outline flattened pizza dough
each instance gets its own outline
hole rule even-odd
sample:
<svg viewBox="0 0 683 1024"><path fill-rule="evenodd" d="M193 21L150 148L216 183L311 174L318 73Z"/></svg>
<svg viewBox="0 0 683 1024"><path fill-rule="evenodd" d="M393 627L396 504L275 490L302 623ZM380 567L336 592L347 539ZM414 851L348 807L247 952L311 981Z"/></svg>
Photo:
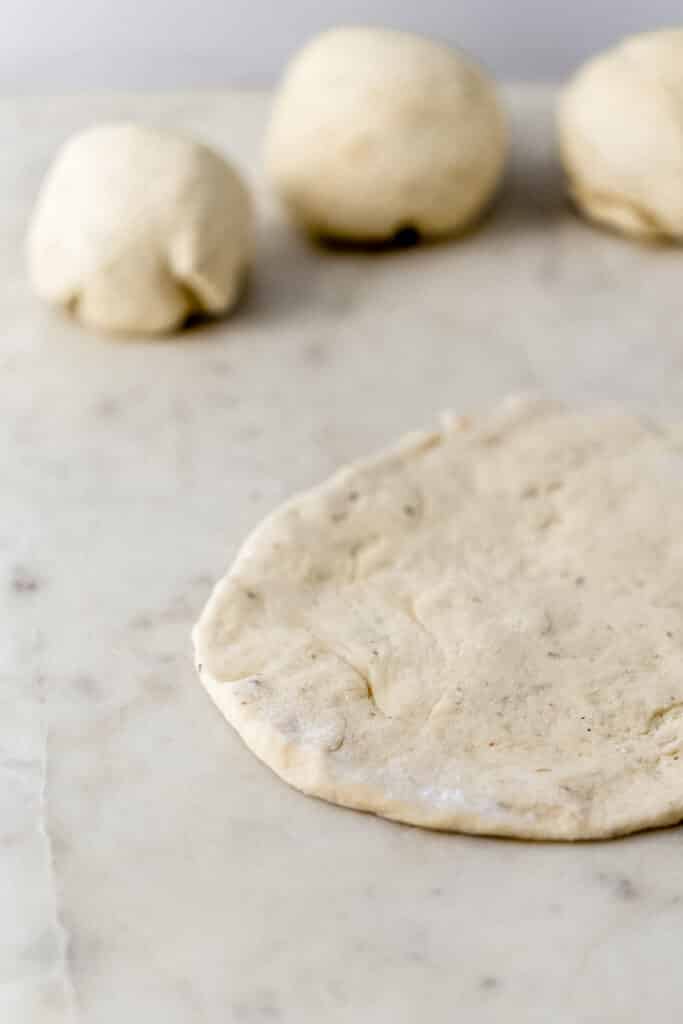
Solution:
<svg viewBox="0 0 683 1024"><path fill-rule="evenodd" d="M326 800L425 827L483 834L564 840L608 837L683 820L683 430L659 428L612 409L580 414L552 404L517 400L482 418L449 418L437 432L410 436L389 452L343 469L321 487L293 499L256 528L209 602L193 634L199 673L210 695L253 752L292 786Z"/></svg>

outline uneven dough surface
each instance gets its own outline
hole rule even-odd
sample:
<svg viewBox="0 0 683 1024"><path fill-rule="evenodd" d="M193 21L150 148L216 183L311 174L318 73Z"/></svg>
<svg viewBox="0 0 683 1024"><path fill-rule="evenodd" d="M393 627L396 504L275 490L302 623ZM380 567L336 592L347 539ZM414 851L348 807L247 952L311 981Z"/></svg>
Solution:
<svg viewBox="0 0 683 1024"><path fill-rule="evenodd" d="M683 819L683 430L659 428L614 409L574 413L554 404L518 399L481 418L451 418L435 433L412 435L388 452L340 470L330 481L277 510L249 537L229 574L216 588L193 634L199 673L210 695L250 748L280 776L307 794L416 825L466 832L546 839L606 838Z"/></svg>

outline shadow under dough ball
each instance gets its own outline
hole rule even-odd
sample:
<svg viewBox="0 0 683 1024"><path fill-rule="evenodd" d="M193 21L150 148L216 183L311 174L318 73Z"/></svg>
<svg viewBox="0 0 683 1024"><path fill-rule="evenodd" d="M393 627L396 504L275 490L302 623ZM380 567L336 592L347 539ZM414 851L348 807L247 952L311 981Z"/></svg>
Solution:
<svg viewBox="0 0 683 1024"><path fill-rule="evenodd" d="M333 29L313 39L291 62L276 96L266 142L266 161L269 178L295 220L314 236L360 243L377 243L406 235L430 238L458 233L472 224L484 211L500 182L507 148L507 131L493 83L473 61L437 42L405 32L360 27Z"/></svg>
<svg viewBox="0 0 683 1024"><path fill-rule="evenodd" d="M237 173L223 158L204 145L133 123L104 123L71 138L59 152L42 185L27 239L29 274L34 290L42 299L71 311L84 324L103 331L130 333L166 333L178 328L193 314L224 315L238 300L250 258L251 216L248 191Z"/></svg>
<svg viewBox="0 0 683 1024"><path fill-rule="evenodd" d="M559 107L558 124L562 157L574 201L587 217L622 233L646 239L683 240L683 30L664 30L631 37L582 66L564 89Z"/></svg>

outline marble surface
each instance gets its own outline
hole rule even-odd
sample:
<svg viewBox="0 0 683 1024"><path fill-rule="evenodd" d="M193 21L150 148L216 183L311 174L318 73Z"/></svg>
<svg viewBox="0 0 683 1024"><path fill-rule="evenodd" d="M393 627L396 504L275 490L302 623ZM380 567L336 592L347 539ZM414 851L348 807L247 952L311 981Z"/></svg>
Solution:
<svg viewBox="0 0 683 1024"><path fill-rule="evenodd" d="M498 206L480 230L457 243L377 254L314 249L285 226L258 179L258 154L268 101L258 94L0 100L0 459L0 592L4 625L0 649L0 1020L5 1024L228 1024L538 1022L542 1023L673 1021L682 1013L683 828L608 843L543 845L430 834L324 804L292 791L248 753L200 689L193 672L189 632L216 576L222 573L248 529L283 498L410 428L431 424L441 408L467 409L530 388L579 402L612 397L659 416L677 412L683 398L683 253L674 249L644 249L582 225L566 207L553 152L551 94L521 88L508 93L517 138L512 174ZM188 130L231 153L255 183L260 214L259 260L252 286L237 315L222 324L201 326L170 342L115 342L89 334L33 301L22 273L21 241L35 189L56 145L72 130L109 116L132 116Z"/></svg>

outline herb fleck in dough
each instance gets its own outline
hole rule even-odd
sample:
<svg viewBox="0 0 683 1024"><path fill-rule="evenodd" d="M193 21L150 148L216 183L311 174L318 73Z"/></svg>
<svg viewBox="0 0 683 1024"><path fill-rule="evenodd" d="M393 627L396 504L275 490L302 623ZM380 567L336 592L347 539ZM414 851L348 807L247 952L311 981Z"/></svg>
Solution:
<svg viewBox="0 0 683 1024"><path fill-rule="evenodd" d="M658 429L618 410L577 413L552 404L517 399L481 419L450 418L438 432L410 436L392 450L344 469L316 490L295 498L255 529L226 578L216 588L193 634L201 678L213 700L254 752L293 787L334 802L424 827L540 839L599 839L683 819L683 431Z"/></svg>

